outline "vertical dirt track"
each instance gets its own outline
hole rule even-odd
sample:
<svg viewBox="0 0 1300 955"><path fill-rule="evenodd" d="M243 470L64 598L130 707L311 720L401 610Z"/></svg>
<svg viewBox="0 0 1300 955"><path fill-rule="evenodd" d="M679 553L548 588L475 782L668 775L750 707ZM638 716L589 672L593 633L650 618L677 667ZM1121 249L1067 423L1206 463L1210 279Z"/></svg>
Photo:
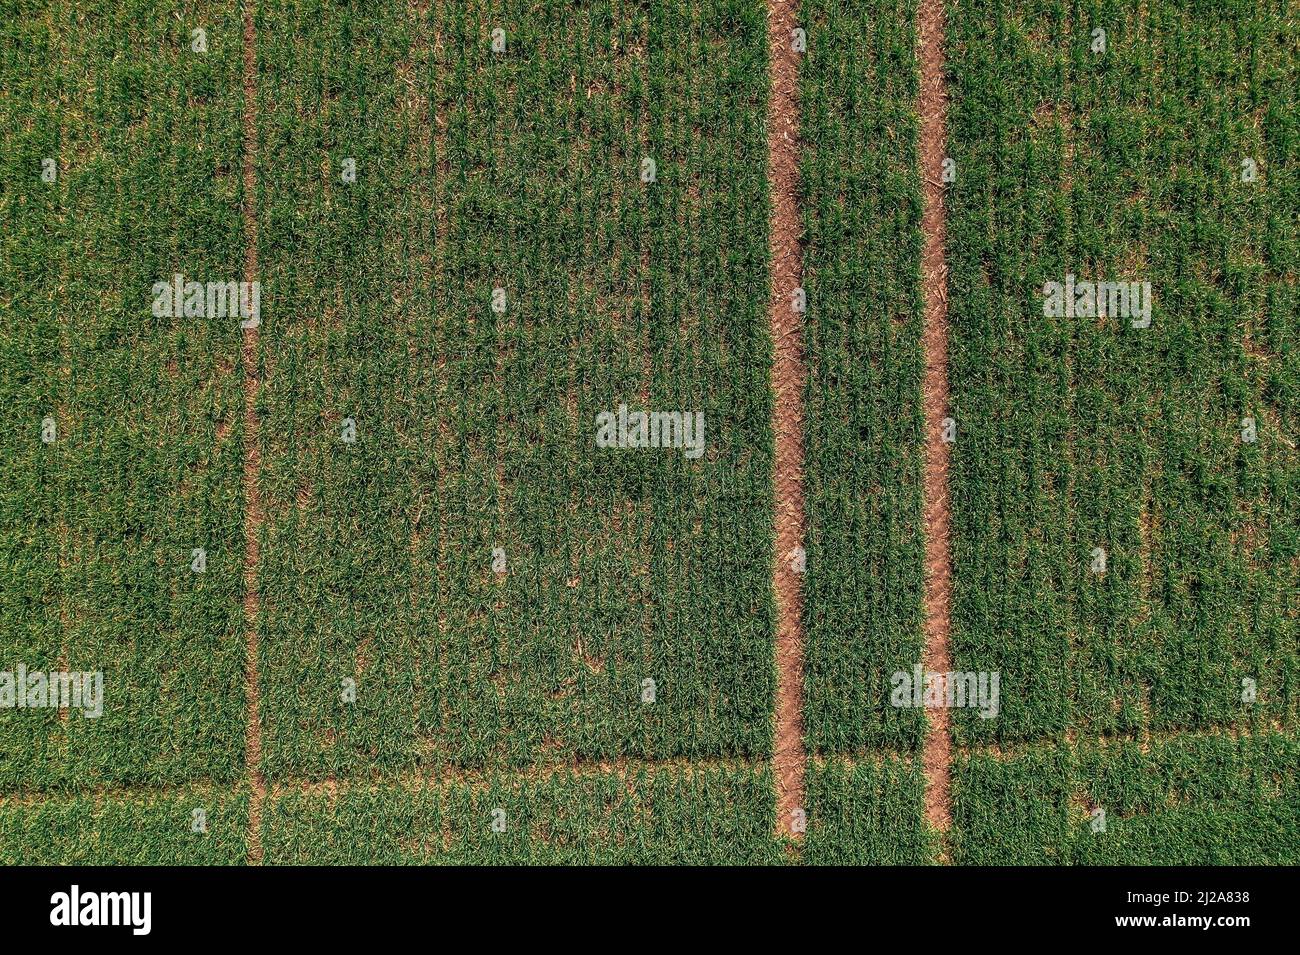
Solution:
<svg viewBox="0 0 1300 955"><path fill-rule="evenodd" d="M925 367L922 394L926 431L924 499L925 564L924 605L926 644L923 665L927 672L948 673L951 669L950 645L952 588L951 527L951 502L949 482L950 446L941 440L942 421L949 414L947 284L945 253L946 226L941 175L945 153L947 96L943 47L944 13L942 0L921 0L918 18L920 85L920 157L924 190L922 279L925 311L923 341ZM950 774L951 744L950 713L945 707L928 709L930 724L922 758L927 781L926 812L928 823L942 836L951 826ZM940 855L947 862L946 849Z"/></svg>
<svg viewBox="0 0 1300 955"><path fill-rule="evenodd" d="M244 616L247 638L245 683L247 706L245 758L250 790L247 843L249 864L258 865L262 862L261 811L266 786L261 771L261 737L258 656L260 531L262 520L260 492L260 425L256 405L260 382L258 364L259 327L244 328L241 355L244 385L244 456L242 482L245 505L244 524ZM252 3L246 3L243 10L243 79L244 97L243 218L246 246L244 280L251 283L258 280L258 234L256 214L256 165L258 134L257 121L256 34Z"/></svg>
<svg viewBox="0 0 1300 955"><path fill-rule="evenodd" d="M798 53L792 48L791 31L796 27L794 0L768 0L768 37L771 66L771 90L768 121L769 178L772 200L770 231L772 276L769 315L775 351L771 378L775 399L773 411L775 520L774 586L777 615L776 660L778 673L775 721L774 762L779 834L795 837L792 812L804 806L803 673L802 579L792 566L791 551L803 545L806 524L803 489L803 396L806 377L803 356L802 314L794 310L792 292L802 284L801 218L798 205L799 171Z"/></svg>

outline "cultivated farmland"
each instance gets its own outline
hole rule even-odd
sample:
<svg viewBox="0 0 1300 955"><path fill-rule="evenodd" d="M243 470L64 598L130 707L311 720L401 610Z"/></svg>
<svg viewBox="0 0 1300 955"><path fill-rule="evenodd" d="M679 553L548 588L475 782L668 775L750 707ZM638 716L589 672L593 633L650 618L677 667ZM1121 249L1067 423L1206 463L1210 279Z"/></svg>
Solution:
<svg viewBox="0 0 1300 955"><path fill-rule="evenodd" d="M1297 97L1300 27L1294 5L1032 0L585 0L581 3L297 0L0 0L0 859L7 863L354 864L1295 864L1300 858L1297 603L1300 592ZM1149 314L1046 313L1046 282L1149 282ZM937 712L897 681L939 662L996 696ZM59 706L17 673L100 674L103 705ZM177 282L200 282L199 306L159 307ZM639 413L659 412L663 442L637 447Z"/></svg>
<svg viewBox="0 0 1300 955"><path fill-rule="evenodd" d="M1187 859L1256 861L1296 855L1294 753L1300 506L1297 484L1297 203L1296 29L1282 6L1187 9L1181 4L1066 6L960 4L950 18L953 105L950 130L957 167L949 229L954 324L951 365L955 414L962 432L953 452L955 547L954 659L959 670L1001 669L1003 706L996 720L958 710L958 743L1021 747L1049 739L1068 746L1063 753L1031 753L994 773L982 757L963 762L957 785L957 837L971 857L1025 858L986 832L997 786L1036 780L1020 801L1049 816L1062 838L1079 839L1093 809L1155 814L1135 824L1156 832L1222 798L1225 811L1286 817L1268 852L1212 837ZM1082 278L1143 277L1155 291L1148 328L1143 317L1048 318L1043 315L1041 288L1072 273ZM1065 861L1063 842L1026 825L1029 856ZM1078 859L1136 861L1143 843L1089 849L1085 838ZM1194 760L1206 760L1201 790L1191 794L1177 774ZM1107 24L1105 57L1091 52L1091 30ZM1243 182L1246 158L1261 172ZM1061 802L1042 790L1066 786Z"/></svg>

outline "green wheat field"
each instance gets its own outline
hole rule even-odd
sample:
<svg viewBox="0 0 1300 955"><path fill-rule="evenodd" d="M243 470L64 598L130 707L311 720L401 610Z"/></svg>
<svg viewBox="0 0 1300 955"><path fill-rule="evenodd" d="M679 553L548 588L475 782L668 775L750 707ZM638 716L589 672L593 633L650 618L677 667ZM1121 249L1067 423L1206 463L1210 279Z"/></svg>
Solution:
<svg viewBox="0 0 1300 955"><path fill-rule="evenodd" d="M998 711L952 710L951 828L926 822L926 709L891 703L891 676L912 671L924 654L925 466L920 78L915 0L802 0L796 16L808 39L799 61L805 540L802 697L806 832L780 836L773 764L777 634L768 128L771 59L763 0L257 0L253 102L246 102L245 8L234 0L0 0L0 672L0 859L7 864L932 864L1300 864L1300 7L1292 0L951 0L946 6L946 229L953 575L950 653L955 671L999 674ZM702 414L702 450L598 448L596 419L620 407ZM254 364L244 364L241 318L158 308L158 285L245 282L252 259L261 293ZM1043 288L1067 278L1150 282L1149 323L1114 315L1045 315ZM101 709L22 705L18 669L102 674ZM256 540L255 658L246 617L250 526ZM250 682L256 687L258 760L249 764Z"/></svg>

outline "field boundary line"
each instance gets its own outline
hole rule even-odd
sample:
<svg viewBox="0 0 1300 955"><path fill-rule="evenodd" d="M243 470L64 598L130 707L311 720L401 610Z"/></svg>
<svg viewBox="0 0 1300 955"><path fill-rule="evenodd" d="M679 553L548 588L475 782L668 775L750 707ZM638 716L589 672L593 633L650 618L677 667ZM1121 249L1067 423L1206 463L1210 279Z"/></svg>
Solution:
<svg viewBox="0 0 1300 955"><path fill-rule="evenodd" d="M288 778L270 783L262 795L278 796L301 791L327 793L361 786L424 785L482 787L493 784L542 782L566 773L576 777L607 776L622 777L635 772L668 772L689 776L695 772L761 770L770 763L763 757L733 757L648 759L623 757L610 760L575 760L504 769L438 767L416 771L382 772L335 779ZM65 802L88 798L131 800L222 792L237 796L243 787L240 781L224 782L211 779L191 779L172 784L99 786L80 791L44 790L0 793L0 807ZM1228 724L1194 729L1173 729L1146 737L1132 733L1096 736L1095 745L1102 748L1125 743L1168 743L1217 737L1250 738L1274 736L1296 736L1300 729L1274 721L1264 726ZM1053 736L1009 744L982 744L952 747L953 756L969 757L988 756L1002 761L1057 750L1079 751L1081 743ZM913 766L923 757L914 750L881 749L869 751L827 752L809 756L809 764L820 769L831 765L879 767L889 760Z"/></svg>
<svg viewBox="0 0 1300 955"><path fill-rule="evenodd" d="M201 778L170 783L139 785L101 785L81 790L57 789L0 793L0 809L12 806L29 807L46 804L58 804L90 799L97 801L109 800L122 802L143 800L166 799L182 796L214 794L236 796L241 792L242 781L223 781Z"/></svg>
<svg viewBox="0 0 1300 955"><path fill-rule="evenodd" d="M771 196L770 246L771 284L768 311L774 350L772 372L773 394L775 550L772 561L777 619L775 657L777 672L773 764L777 798L777 833L797 840L801 836L795 825L796 810L804 809L806 760L803 733L804 630L802 581L793 561L793 550L803 546L806 524L804 489L803 395L806 379L803 350L802 312L795 309L795 290L802 286L802 231L799 204L799 142L798 55L792 42L797 0L768 0L768 39L771 79L768 125L768 173Z"/></svg>
<svg viewBox="0 0 1300 955"><path fill-rule="evenodd" d="M949 414L946 224L941 177L946 148L946 115L948 94L944 74L944 10L942 0L921 0L918 9L918 40L921 77L918 110L920 122L919 155L924 189L922 279L924 306L922 399L925 421L925 463L923 520L925 544L924 600L925 670L945 674L952 670L950 645L952 596L950 445L942 440L943 420ZM922 753L926 779L926 818L940 838L940 862L949 862L945 836L951 826L950 768L952 744L950 715L944 707L928 710L929 728Z"/></svg>
<svg viewBox="0 0 1300 955"><path fill-rule="evenodd" d="M311 779L299 777L276 780L266 785L262 795L274 797L295 792L335 792L357 787L429 785L482 788L495 784L513 785L532 782L545 782L557 776L568 774L580 778L602 776L622 778L635 773L677 773L686 777L698 772L733 771L760 771L770 764L765 757L721 757L698 759L683 757L656 759L621 757L601 760L573 760L513 768L439 767L391 772L375 772L340 778ZM118 800L153 799L219 792L235 796L245 788L241 781L222 782L210 779L192 779L171 784L124 786L101 786L81 791L45 790L0 794L0 806L64 802L88 798Z"/></svg>
<svg viewBox="0 0 1300 955"><path fill-rule="evenodd" d="M277 781L270 787L271 797L277 798L286 794L334 794L352 789L391 786L410 788L418 786L432 788L462 787L480 790L496 785L515 786L531 783L545 783L561 775L579 778L606 777L624 779L636 773L675 774L690 779L695 773L748 771L756 772L767 766L767 759L756 758L717 758L699 759L679 758L657 759L620 758L612 760L574 761L543 764L518 769L500 770L475 768L433 769L319 780L295 779Z"/></svg>
<svg viewBox="0 0 1300 955"><path fill-rule="evenodd" d="M262 739L260 713L259 656L260 595L259 591L260 535L263 515L260 494L260 422L256 406L260 383L258 364L260 330L257 323L244 327L241 354L244 385L244 457L242 479L245 507L243 526L245 546L243 572L245 592L243 606L246 637L245 687L247 711L246 715L245 764L250 792L247 841L248 864L262 864L261 809L267 788L261 769ZM246 244L244 270L246 283L259 281L256 165L258 148L256 31L253 0L245 0L243 11L243 145L243 220Z"/></svg>
<svg viewBox="0 0 1300 955"><path fill-rule="evenodd" d="M445 287L449 222L448 185L452 175L447 146L448 108L444 101L446 75L444 33L447 28L445 0L431 0L432 27L429 81L432 163L433 232L431 286L431 332L434 350L432 385L436 402L441 402L451 386L452 372L448 372L447 317L451 314L442 297ZM437 687L439 730L451 724L448 663L450 628L444 596L447 592L447 508L438 505L436 536L433 546L435 564L431 582L436 612L436 636L432 643L433 685ZM447 483L448 469L445 458L453 443L446 420L439 417L431 432L432 492L440 502Z"/></svg>
<svg viewBox="0 0 1300 955"><path fill-rule="evenodd" d="M916 751L877 749L868 751L862 750L839 752L822 752L809 755L808 763L813 768L823 770L833 765L849 768L868 766L879 768L891 762L912 766L920 764L921 754Z"/></svg>
<svg viewBox="0 0 1300 955"><path fill-rule="evenodd" d="M1165 745L1186 740L1197 740L1220 737L1245 738L1297 735L1297 726L1288 726L1276 719L1264 723L1218 724L1196 728L1178 728L1155 732L1141 731L1098 735L1086 737L1086 743L1075 738L1045 737L1002 744L988 743L954 747L952 752L965 758L986 756L999 761L1015 759L1030 755L1060 750L1078 751L1087 747L1103 749L1125 744L1137 744L1147 751L1152 744Z"/></svg>

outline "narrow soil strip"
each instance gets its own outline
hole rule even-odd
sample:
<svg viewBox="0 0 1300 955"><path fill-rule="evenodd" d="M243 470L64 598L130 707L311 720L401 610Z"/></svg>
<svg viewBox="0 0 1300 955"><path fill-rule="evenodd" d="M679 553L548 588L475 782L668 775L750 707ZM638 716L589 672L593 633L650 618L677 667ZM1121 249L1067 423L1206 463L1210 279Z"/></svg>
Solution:
<svg viewBox="0 0 1300 955"><path fill-rule="evenodd" d="M294 779L277 780L271 788L271 798L277 798L286 794L318 795L381 787L421 787L435 790L462 787L487 790L493 787L543 783L562 777L585 778L612 777L623 779L639 774L672 774L687 778L709 773L758 773L766 765L762 762L742 758L664 759L660 760L623 757L610 760L582 760L538 764L531 767L502 772L456 767L442 767L393 774L377 772L340 779L331 778L322 780Z"/></svg>
<svg viewBox="0 0 1300 955"><path fill-rule="evenodd" d="M802 582L791 557L795 548L803 546L806 523L804 502L802 404L806 376L803 358L802 313L795 311L793 293L802 283L801 219L798 206L799 168L798 56L792 42L796 8L796 0L768 0L768 40L772 74L768 122L769 178L772 201L770 231L772 275L769 315L775 350L772 373L775 401L773 410L775 518L774 586L777 615L776 653L777 677L774 759L779 834L799 838L794 825L795 810L804 808L805 758L803 739L803 669Z"/></svg>
<svg viewBox="0 0 1300 955"><path fill-rule="evenodd" d="M1295 723L1272 719L1258 723L1224 723L1195 728L1176 728L1153 732L1145 728L1135 731L1111 734L1100 734L1090 739L1086 747L1097 751L1137 744L1144 755L1149 755L1153 747L1214 738L1253 739L1266 738L1271 735L1294 734L1296 729ZM1002 762L1051 753L1078 751L1084 747L1070 733L1063 737L1042 737L1010 743L986 744L953 747L952 754L963 759L982 757Z"/></svg>
<svg viewBox="0 0 1300 955"><path fill-rule="evenodd" d="M949 480L950 446L942 441L942 420L949 415L947 284L945 253L946 225L941 181L944 155L947 96L943 47L944 13L942 0L921 0L918 17L920 70L920 156L924 189L922 278L925 308L923 343L925 368L922 392L926 429L924 512L925 552L924 610L926 644L923 665L927 672L946 673L951 671L950 645L952 589L951 504ZM949 710L941 707L927 710L931 722L922 757L927 780L926 811L928 822L942 837L951 827L950 769L952 744ZM948 862L946 847L941 850L941 861Z"/></svg>
<svg viewBox="0 0 1300 955"><path fill-rule="evenodd" d="M418 772L369 772L342 779L287 778L276 781L269 789L271 796L352 788L425 783L433 787L507 785L544 781L561 774L585 777L632 774L639 771L691 773L759 771L766 763L744 758L685 758L653 759L622 757L610 760L573 760L536 764L518 769L494 771L443 764ZM60 793L44 790L0 792L0 806L72 802L92 796L105 800L165 799L196 792L234 794L229 786L216 780L198 779L179 784L98 786L87 791ZM1274 720L1263 726L1229 724L1193 729L1174 729L1148 735L1154 745L1228 736L1237 739L1260 739L1297 732L1294 724ZM1054 738L1039 738L1010 745L983 745L953 748L954 757L988 757L1001 761L1078 749L1078 743ZM908 750L882 750L811 757L813 766L878 766L889 759L908 763L914 755ZM1143 740L1137 732L1096 737L1095 746L1098 750Z"/></svg>
<svg viewBox="0 0 1300 955"><path fill-rule="evenodd" d="M444 77L450 72L443 38L447 4L442 0L433 0L433 52L429 79L433 128L433 167L432 188L434 204L433 270L431 291L435 377L434 408L454 406L452 386L456 369L447 370L447 357L451 352L447 322L450 311L445 299L449 225L448 196L451 168L447 143L448 112L452 109L445 96ZM436 609L438 636L434 651L434 679L438 686L437 698L440 702L440 729L452 724L450 681L453 668L448 665L450 638L447 565L448 557L448 508L441 504L451 471L448 461L455 444L450 428L448 413L439 413L432 441L434 495L438 503L438 524L434 549L434 605ZM450 833L445 838L450 846Z"/></svg>
<svg viewBox="0 0 1300 955"><path fill-rule="evenodd" d="M408 163L420 173L415 192L418 221L412 228L415 243L410 255L418 273L409 285L403 282L401 294L410 298L409 310L428 326L417 334L413 328L407 334L408 355L413 358L419 354L418 340L432 345L432 320L436 312L432 299L435 245L434 217L436 191L433 136L436 93L430 80L437 41L429 0L409 0L407 14L412 32L410 50L397 66L398 98L398 118L412 126L408 147ZM416 468L408 472L413 504L408 515L410 532L410 612L418 615L431 595L432 573L423 544L429 531L420 523L434 489L427 486L425 470ZM430 676L426 673L428 660L417 653L412 662L412 677L417 691L411 707L414 733L420 734L421 702L428 697ZM420 379L416 391L425 407L437 407L436 397L425 389L437 390L433 382ZM420 315L421 304L429 306L428 314ZM436 660L437 647L428 650ZM436 431L430 436L436 441ZM436 453L429 449L435 461Z"/></svg>
<svg viewBox="0 0 1300 955"><path fill-rule="evenodd" d="M260 608L258 571L260 558L259 535L263 517L260 493L260 425L256 405L260 382L258 366L259 327L247 327L244 331L241 355L244 381L244 460L242 487L245 498L244 615L247 634L247 650L245 680L247 711L245 758L250 790L247 843L249 865L260 865L262 861L261 810L267 787L261 771L261 741L258 631ZM256 35L253 4L247 1L243 11L243 76L244 98L243 127L244 149L243 176L243 217L246 245L244 281L258 281L258 234L256 214L257 99L256 54Z"/></svg>

